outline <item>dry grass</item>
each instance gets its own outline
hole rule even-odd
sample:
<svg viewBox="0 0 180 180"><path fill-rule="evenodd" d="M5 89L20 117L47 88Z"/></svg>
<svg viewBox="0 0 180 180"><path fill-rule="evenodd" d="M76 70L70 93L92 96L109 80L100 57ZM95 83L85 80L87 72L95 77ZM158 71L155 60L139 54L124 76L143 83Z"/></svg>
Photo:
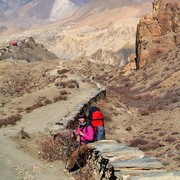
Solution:
<svg viewBox="0 0 180 180"><path fill-rule="evenodd" d="M140 108L139 107L138 112L141 116L146 116L150 114L150 112L148 108Z"/></svg>
<svg viewBox="0 0 180 180"><path fill-rule="evenodd" d="M70 135L64 134L64 135L59 133L54 139L52 137L45 135L41 140L39 143L40 147L41 147L40 154L39 153L40 158L46 160L51 161L60 160L65 161L67 156L69 156L70 153L71 155L71 151L74 150L74 143L72 138L70 138Z"/></svg>
<svg viewBox="0 0 180 180"><path fill-rule="evenodd" d="M64 91L60 91L60 95L67 95L69 93L67 91L63 90Z"/></svg>
<svg viewBox="0 0 180 180"><path fill-rule="evenodd" d="M54 103L49 99L46 99L44 102L45 106L46 105Z"/></svg>
<svg viewBox="0 0 180 180"><path fill-rule="evenodd" d="M75 180L81 180L79 179L84 180L96 180L97 179L94 175L94 168L89 164L88 163L85 167L81 168L79 172L74 176L75 178Z"/></svg>
<svg viewBox="0 0 180 180"><path fill-rule="evenodd" d="M1 119L0 122L0 127L6 126L9 125L16 125L16 122L21 120L22 116L20 114L16 114L18 115L15 115L8 117L4 119Z"/></svg>
<svg viewBox="0 0 180 180"><path fill-rule="evenodd" d="M63 100L67 100L67 96L64 96L61 95L54 97L54 102L60 101Z"/></svg>
<svg viewBox="0 0 180 180"><path fill-rule="evenodd" d="M141 150L144 151L148 151L156 149L162 146L161 145L158 141L150 141L143 139L139 138L135 138L137 139L133 139L132 142L131 140L129 146L132 147L137 147Z"/></svg>
<svg viewBox="0 0 180 180"><path fill-rule="evenodd" d="M41 102L37 102L37 103L29 107L28 107L25 109L27 113L29 113L33 110L41 107L45 105Z"/></svg>
<svg viewBox="0 0 180 180"><path fill-rule="evenodd" d="M60 69L62 70L57 70L57 73L61 75L62 74L64 74L70 71L67 69Z"/></svg>

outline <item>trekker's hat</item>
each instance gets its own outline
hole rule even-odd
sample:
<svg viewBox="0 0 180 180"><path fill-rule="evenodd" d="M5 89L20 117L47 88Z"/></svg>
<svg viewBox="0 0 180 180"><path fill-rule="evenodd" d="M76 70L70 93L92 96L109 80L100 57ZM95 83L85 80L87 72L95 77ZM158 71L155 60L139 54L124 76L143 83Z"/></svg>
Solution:
<svg viewBox="0 0 180 180"><path fill-rule="evenodd" d="M86 121L87 117L85 113L78 113L77 115L78 119L83 118L84 118Z"/></svg>

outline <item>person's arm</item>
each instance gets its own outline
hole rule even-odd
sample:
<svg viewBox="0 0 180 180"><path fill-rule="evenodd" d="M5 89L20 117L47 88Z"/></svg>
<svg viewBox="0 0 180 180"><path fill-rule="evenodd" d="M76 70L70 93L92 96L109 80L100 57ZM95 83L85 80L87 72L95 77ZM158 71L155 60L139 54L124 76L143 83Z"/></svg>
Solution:
<svg viewBox="0 0 180 180"><path fill-rule="evenodd" d="M75 131L75 135L79 135L80 129L81 128L77 128L76 133Z"/></svg>

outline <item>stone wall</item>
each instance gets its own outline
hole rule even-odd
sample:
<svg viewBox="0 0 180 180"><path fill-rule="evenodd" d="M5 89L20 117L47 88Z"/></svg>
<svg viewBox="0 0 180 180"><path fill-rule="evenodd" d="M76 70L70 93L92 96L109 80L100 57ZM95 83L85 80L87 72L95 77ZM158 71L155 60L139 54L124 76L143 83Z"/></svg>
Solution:
<svg viewBox="0 0 180 180"><path fill-rule="evenodd" d="M97 91L91 94L86 101L80 103L76 105L75 109L74 110L70 115L66 116L54 124L55 123L49 124L48 125L47 130L49 131L52 136L57 134L57 133L63 129L65 129L70 128L70 124L74 124L78 123L78 121L77 114L81 112L87 112L91 106L97 104L95 103L104 98L105 98L106 94L106 88L101 86L100 84L95 82L93 78L91 78L91 83L95 84L97 88Z"/></svg>
<svg viewBox="0 0 180 180"><path fill-rule="evenodd" d="M103 140L92 143L89 144L89 148L93 150L93 154L91 159L88 162L89 166L94 168L95 175L97 180L105 179L114 180L169 180L176 180L180 179L180 172L166 172L164 169L163 164L156 159L157 158L150 157L146 157L143 152L137 148L132 148L113 140Z"/></svg>

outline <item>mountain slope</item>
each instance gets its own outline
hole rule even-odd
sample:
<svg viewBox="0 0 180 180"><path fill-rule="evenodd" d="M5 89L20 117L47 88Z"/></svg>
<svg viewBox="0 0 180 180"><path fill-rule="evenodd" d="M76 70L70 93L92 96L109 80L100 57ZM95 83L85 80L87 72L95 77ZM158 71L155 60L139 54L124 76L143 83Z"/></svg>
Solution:
<svg viewBox="0 0 180 180"><path fill-rule="evenodd" d="M40 24L47 23L48 17L51 17L51 20L57 18L62 18L66 14L70 15L66 19L40 27L30 28L19 35L14 35L14 40L18 38L24 38L28 36L33 36L38 41L44 44L47 48L55 53L59 58L66 59L74 59L83 56L89 57L93 61L101 63L108 64L115 66L121 66L127 63L127 57L134 52L135 35L136 31L136 26L141 15L151 11L151 3L147 0L138 1L134 0L124 1L114 0L110 1L106 0L96 0L87 1L73 0L53 1L47 0L45 1L39 0L35 3L32 1L23 6L22 14L28 12L31 17L28 17L26 23L30 25L35 22ZM43 8L44 9L48 8L47 4L53 6L44 14ZM70 16L72 9L76 11Z"/></svg>
<svg viewBox="0 0 180 180"><path fill-rule="evenodd" d="M43 24L51 21L52 20L60 20L70 16L77 10L80 10L74 15L77 16L77 13L78 15L83 17L88 14L96 14L103 11L110 10L121 7L128 6L141 5L146 2L149 2L146 0L131 0L127 1L123 0L119 1L120 0L110 0L112 1L106 0L51 0L8 0L10 1L1 0L0 3L1 16L0 17L0 26L17 26L26 27L30 26L34 24ZM43 23L43 20L47 20L45 21Z"/></svg>
<svg viewBox="0 0 180 180"><path fill-rule="evenodd" d="M1 16L0 19L0 25L11 26L20 26L25 27L34 24L43 24L42 20L55 20L62 19L70 15L80 7L84 5L84 4L89 2L86 0L35 0L11 0L7 1L1 0L0 3Z"/></svg>

